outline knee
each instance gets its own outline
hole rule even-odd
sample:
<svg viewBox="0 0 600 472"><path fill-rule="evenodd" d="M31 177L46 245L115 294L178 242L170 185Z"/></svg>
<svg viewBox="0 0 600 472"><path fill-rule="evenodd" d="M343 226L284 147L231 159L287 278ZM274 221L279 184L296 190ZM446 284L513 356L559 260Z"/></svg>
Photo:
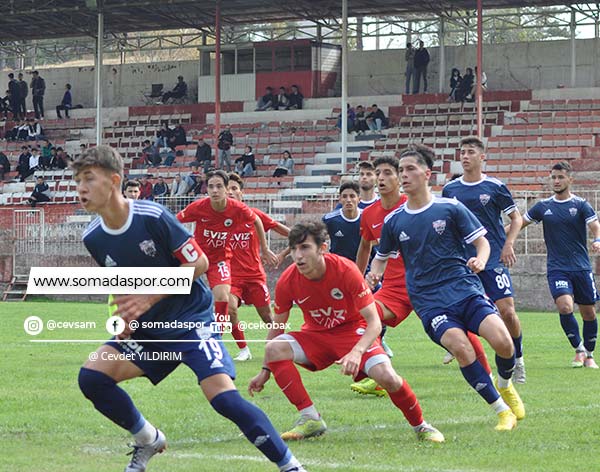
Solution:
<svg viewBox="0 0 600 472"><path fill-rule="evenodd" d="M574 309L573 304L573 302L571 298L567 296L563 297L559 298L561 299L556 300L556 305L558 310L561 315L564 315L572 313Z"/></svg>
<svg viewBox="0 0 600 472"><path fill-rule="evenodd" d="M390 369L385 371L378 379L378 384L388 392L396 392L401 388L403 383L401 377L395 372Z"/></svg>
<svg viewBox="0 0 600 472"><path fill-rule="evenodd" d="M283 341L275 337L276 342L267 342L265 349L265 362L274 362L284 360L288 360L293 358L293 353L288 342L280 342Z"/></svg>
<svg viewBox="0 0 600 472"><path fill-rule="evenodd" d="M114 380L104 373L84 367L82 367L79 372L78 381L80 389L86 398L91 400L100 394L108 388L113 387L116 383Z"/></svg>

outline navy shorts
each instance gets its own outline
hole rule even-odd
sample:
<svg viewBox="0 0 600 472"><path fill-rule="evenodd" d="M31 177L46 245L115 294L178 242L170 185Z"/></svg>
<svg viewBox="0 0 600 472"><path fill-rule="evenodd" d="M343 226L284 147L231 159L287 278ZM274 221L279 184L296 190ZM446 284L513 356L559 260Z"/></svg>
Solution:
<svg viewBox="0 0 600 472"><path fill-rule="evenodd" d="M121 342L110 340L106 344L112 346L120 352L128 355L128 359L141 369L151 382L156 385L164 379L182 363L186 365L196 374L199 383L204 379L216 374L225 374L234 380L235 376L235 368L232 360L221 339L220 335L212 333L208 330L195 329L187 332L180 338L182 342L165 342L137 341L141 339L148 339L141 332L135 331L129 339Z"/></svg>
<svg viewBox="0 0 600 472"><path fill-rule="evenodd" d="M498 312L494 304L485 295L475 295L455 304L445 308L440 308L418 313L427 334L436 343L441 345L440 341L443 335L448 329L457 328L479 334L479 327L482 321L489 315L499 316Z"/></svg>
<svg viewBox="0 0 600 472"><path fill-rule="evenodd" d="M550 291L554 300L563 295L572 295L576 304L583 305L594 305L598 299L598 295L592 271L577 271L573 272L553 270L547 274L547 278Z"/></svg>
<svg viewBox="0 0 600 472"><path fill-rule="evenodd" d="M514 297L512 282L508 269L504 267L496 267L498 268L481 271L477 274L481 281L487 296L494 302L503 298Z"/></svg>

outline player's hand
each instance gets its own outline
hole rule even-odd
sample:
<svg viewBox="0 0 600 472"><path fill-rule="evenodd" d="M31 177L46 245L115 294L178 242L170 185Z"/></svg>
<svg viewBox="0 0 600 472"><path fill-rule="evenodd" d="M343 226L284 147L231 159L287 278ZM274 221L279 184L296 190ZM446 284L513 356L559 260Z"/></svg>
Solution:
<svg viewBox="0 0 600 472"><path fill-rule="evenodd" d="M476 257L473 257L468 260L466 265L475 273L478 273L485 269L485 263L480 259Z"/></svg>
<svg viewBox="0 0 600 472"><path fill-rule="evenodd" d="M141 295L115 295L112 305L117 305L117 309L113 314L116 316L120 316L125 322L125 330L116 338L120 339L124 339L130 336L135 331L130 328L130 322L137 319L146 312L160 300L165 296L159 295Z"/></svg>
<svg viewBox="0 0 600 472"><path fill-rule="evenodd" d="M255 392L257 393L262 391L264 388L264 386L269 379L271 373L265 369L261 369L261 371L253 378L251 380L248 387L248 392L251 397L253 397Z"/></svg>
<svg viewBox="0 0 600 472"><path fill-rule="evenodd" d="M591 246L592 252L598 254L600 253L600 242L593 242Z"/></svg>
<svg viewBox="0 0 600 472"><path fill-rule="evenodd" d="M265 265L271 266L272 267L276 267L278 264L278 258L276 254L268 248L264 249L263 248L261 259Z"/></svg>
<svg viewBox="0 0 600 472"><path fill-rule="evenodd" d="M505 244L503 248L501 253L500 260L506 267L511 268L516 262L516 256L512 244Z"/></svg>
<svg viewBox="0 0 600 472"><path fill-rule="evenodd" d="M286 255L286 250L284 250L276 255L277 259L277 263L275 266L276 270L282 264L285 259Z"/></svg>
<svg viewBox="0 0 600 472"><path fill-rule="evenodd" d="M375 290L374 289L380 281L382 277L381 274L377 274L372 272L369 272L366 276L365 278L368 285L371 290Z"/></svg>
<svg viewBox="0 0 600 472"><path fill-rule="evenodd" d="M360 366L362 355L360 352L355 349L353 349L340 359L334 362L341 366L341 375L348 375L353 377L357 375Z"/></svg>

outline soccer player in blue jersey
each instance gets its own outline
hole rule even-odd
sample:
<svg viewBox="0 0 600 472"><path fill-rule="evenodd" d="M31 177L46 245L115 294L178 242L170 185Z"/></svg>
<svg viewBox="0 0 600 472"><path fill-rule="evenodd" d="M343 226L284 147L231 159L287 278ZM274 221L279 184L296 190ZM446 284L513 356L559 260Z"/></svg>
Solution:
<svg viewBox="0 0 600 472"><path fill-rule="evenodd" d="M379 248L367 278L371 286L383 276L388 257L399 251L405 263L407 289L414 308L430 338L444 347L455 356L466 380L485 400L499 416L496 430L507 431L516 428L517 420L525 416L524 406L511 381L512 372L515 365L515 352L512 340L494 305L485 297L481 283L476 274L484 270L490 253L490 247L485 237L486 230L470 211L458 200L433 197L428 185L433 165L432 153L409 149L402 153L399 168L403 190L408 198L407 202L385 218ZM496 362L498 373L498 391L494 386L484 368L478 360L466 334L467 330L482 336L496 352ZM466 259L464 245L473 244L477 251L475 256Z"/></svg>
<svg viewBox="0 0 600 472"><path fill-rule="evenodd" d="M322 219L327 228L331 243L330 248L330 252L342 256L355 262L358 248L360 243L360 217L361 211L358 207L359 197L359 185L355 182L344 182L340 187L339 191L341 208L335 210L325 215Z"/></svg>
<svg viewBox="0 0 600 472"><path fill-rule="evenodd" d="M379 196L375 191L375 187L377 179L374 164L370 161L360 161L357 165L359 172L359 177L358 181L359 189L359 195L358 208L362 210L379 200ZM343 205L340 201L335 209L341 209Z"/></svg>
<svg viewBox="0 0 600 472"><path fill-rule="evenodd" d="M593 357L598 329L595 307L595 302L599 299L587 250L587 226L594 237L591 248L594 253L600 253L600 224L596 213L587 201L572 194L570 190L573 179L570 163L560 162L553 166L550 175L554 196L536 203L524 216L523 228L532 223L543 222L543 231L547 252L547 277L550 290L559 312L560 323L576 354L571 366L599 369ZM574 315L574 302L578 304L583 321L583 341L580 336L578 323Z"/></svg>
<svg viewBox="0 0 600 472"><path fill-rule="evenodd" d="M100 266L147 267L149 271L160 272L160 267L193 266L195 279L189 295L119 295L114 297L115 313L125 320L127 328L118 338L113 338L97 350L97 360L88 360L79 372L79 388L100 413L133 435L135 441L130 462L124 472L143 472L151 458L166 448L166 436L142 416L127 393L116 384L143 375L156 385L182 363L192 369L206 398L217 412L235 423L249 440L282 471L304 471L263 412L240 396L233 382L235 375L233 362L218 335L212 333L210 325L214 320L212 294L199 278L208 269L208 260L192 236L166 208L152 202L127 200L122 195L123 164L121 156L110 146L98 146L87 150L72 163L80 201L85 210L99 214L84 233L83 239L87 249ZM157 353L180 354L179 361L155 360ZM143 322L181 322L175 326L144 327ZM128 323L139 319L140 328L132 330ZM186 322L194 324L192 329L177 327Z"/></svg>
<svg viewBox="0 0 600 472"><path fill-rule="evenodd" d="M521 325L515 310L512 285L509 269L516 261L513 246L522 224L522 218L507 187L499 180L482 173L482 165L485 158L483 141L475 137L468 137L461 140L460 145L461 162L464 172L463 176L446 184L442 192L442 197L455 198L466 206L477 218L487 230L486 238L490 245L491 252L485 269L478 273L486 294L495 304L513 340L516 353L516 363L512 378L515 383L525 383L526 377L523 358ZM503 213L511 220L506 232L502 219ZM467 256L474 256L476 252L473 246L467 245Z"/></svg>

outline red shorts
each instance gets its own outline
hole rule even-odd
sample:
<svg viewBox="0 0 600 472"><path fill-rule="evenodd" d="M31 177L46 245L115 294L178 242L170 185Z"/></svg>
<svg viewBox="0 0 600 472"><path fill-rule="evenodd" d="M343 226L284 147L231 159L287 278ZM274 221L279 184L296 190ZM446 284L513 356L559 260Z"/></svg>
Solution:
<svg viewBox="0 0 600 472"><path fill-rule="evenodd" d="M210 287L212 288L218 285L226 284L227 285L231 285L231 275L230 260L222 260L216 263L210 262L209 267L206 273L207 280Z"/></svg>
<svg viewBox="0 0 600 472"><path fill-rule="evenodd" d="M406 288L393 285L385 285L385 279L382 288L374 294L374 299L382 303L396 316L392 319L382 320L383 323L391 327L395 327L408 317L413 310ZM382 314L378 306L378 312L381 318Z"/></svg>
<svg viewBox="0 0 600 472"><path fill-rule="evenodd" d="M256 307L260 307L269 306L271 301L268 287L265 279L255 279L235 278L231 284L231 294L235 295L238 299L248 305L252 305Z"/></svg>
<svg viewBox="0 0 600 472"><path fill-rule="evenodd" d="M297 331L286 333L294 338L302 349L310 365L301 364L310 371L317 371L325 369L351 351L364 333L365 328L353 324L348 327L343 326L328 330L318 331ZM361 379L367 376L365 372L372 366L389 360L382 347L378 337L362 356L359 373L355 379Z"/></svg>

